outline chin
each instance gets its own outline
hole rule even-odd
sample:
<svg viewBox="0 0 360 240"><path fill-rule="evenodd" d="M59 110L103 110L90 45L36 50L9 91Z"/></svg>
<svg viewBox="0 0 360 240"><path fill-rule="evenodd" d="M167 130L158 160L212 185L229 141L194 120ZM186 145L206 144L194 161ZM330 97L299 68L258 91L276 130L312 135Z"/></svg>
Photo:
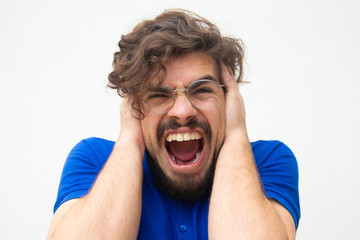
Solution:
<svg viewBox="0 0 360 240"><path fill-rule="evenodd" d="M212 158L209 166L200 173L193 174L175 173L170 176L163 171L158 162L159 161L147 151L146 156L150 169L152 175L154 183L160 190L165 192L169 197L176 201L187 202L194 202L202 198L208 198L210 195L212 187L216 163L216 157Z"/></svg>
<svg viewBox="0 0 360 240"><path fill-rule="evenodd" d="M189 119L185 124L181 124L172 118L167 121L160 123L156 130L156 141L157 145L154 149L154 141L148 142L147 154L146 155L155 184L158 188L166 193L173 199L183 201L195 201L200 198L210 194L215 170L217 156L213 155L215 143L212 140L216 141L217 138L213 138L211 127L207 121L194 118Z"/></svg>

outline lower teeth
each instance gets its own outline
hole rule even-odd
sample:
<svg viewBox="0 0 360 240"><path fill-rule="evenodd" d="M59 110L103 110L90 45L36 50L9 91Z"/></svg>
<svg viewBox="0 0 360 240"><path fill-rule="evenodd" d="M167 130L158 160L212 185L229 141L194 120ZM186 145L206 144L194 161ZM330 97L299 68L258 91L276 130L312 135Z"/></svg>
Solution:
<svg viewBox="0 0 360 240"><path fill-rule="evenodd" d="M197 152L195 157L193 161L191 162L194 163L198 161L201 154L201 152Z"/></svg>
<svg viewBox="0 0 360 240"><path fill-rule="evenodd" d="M194 159L189 161L184 161L176 160L175 156L173 156L173 155L169 153L170 157L175 164L180 165L185 165L187 163L191 163L189 162L193 163L197 162L199 160L201 153L201 151L197 152Z"/></svg>

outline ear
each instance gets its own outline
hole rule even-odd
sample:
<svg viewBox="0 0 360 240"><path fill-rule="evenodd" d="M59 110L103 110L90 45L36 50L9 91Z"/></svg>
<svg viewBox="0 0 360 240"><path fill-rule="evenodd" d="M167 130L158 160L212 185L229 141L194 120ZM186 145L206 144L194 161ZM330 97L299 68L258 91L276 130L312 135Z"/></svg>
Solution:
<svg viewBox="0 0 360 240"><path fill-rule="evenodd" d="M131 101L133 101L131 105L131 113L133 117L139 120L143 120L145 117L145 113L144 115L145 108L144 104L139 102L140 101L135 101L131 99Z"/></svg>

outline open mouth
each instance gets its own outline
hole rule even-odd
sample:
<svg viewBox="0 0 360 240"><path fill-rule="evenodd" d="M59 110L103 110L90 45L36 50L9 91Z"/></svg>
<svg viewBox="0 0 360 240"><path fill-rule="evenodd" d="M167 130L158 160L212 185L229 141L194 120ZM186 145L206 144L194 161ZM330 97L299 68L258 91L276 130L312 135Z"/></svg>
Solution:
<svg viewBox="0 0 360 240"><path fill-rule="evenodd" d="M201 157L203 148L204 140L200 133L196 132L188 132L186 133L170 133L166 138L165 146L168 154L170 158L174 164L183 166L186 165L190 165L194 164L199 161Z"/></svg>

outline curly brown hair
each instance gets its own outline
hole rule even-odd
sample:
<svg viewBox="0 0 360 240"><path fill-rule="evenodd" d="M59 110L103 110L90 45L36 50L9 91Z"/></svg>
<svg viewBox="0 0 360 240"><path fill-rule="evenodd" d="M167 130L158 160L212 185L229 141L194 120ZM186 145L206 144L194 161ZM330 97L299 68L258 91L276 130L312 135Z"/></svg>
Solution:
<svg viewBox="0 0 360 240"><path fill-rule="evenodd" d="M243 61L244 55L243 44L240 39L222 36L218 28L213 24L195 13L185 10L167 10L152 20L147 20L140 23L128 35L122 35L121 39L118 44L120 51L114 53L113 70L108 77L109 82L108 87L116 89L121 98L129 94L133 99L132 108L140 114L139 118L144 118L142 98L145 92L152 87L159 85L163 79L165 71L164 63L172 56L196 51L202 51L211 55L216 61L219 73L220 73L220 64L224 63L234 74L239 84L242 80L243 72ZM221 74L219 76L221 82Z"/></svg>

